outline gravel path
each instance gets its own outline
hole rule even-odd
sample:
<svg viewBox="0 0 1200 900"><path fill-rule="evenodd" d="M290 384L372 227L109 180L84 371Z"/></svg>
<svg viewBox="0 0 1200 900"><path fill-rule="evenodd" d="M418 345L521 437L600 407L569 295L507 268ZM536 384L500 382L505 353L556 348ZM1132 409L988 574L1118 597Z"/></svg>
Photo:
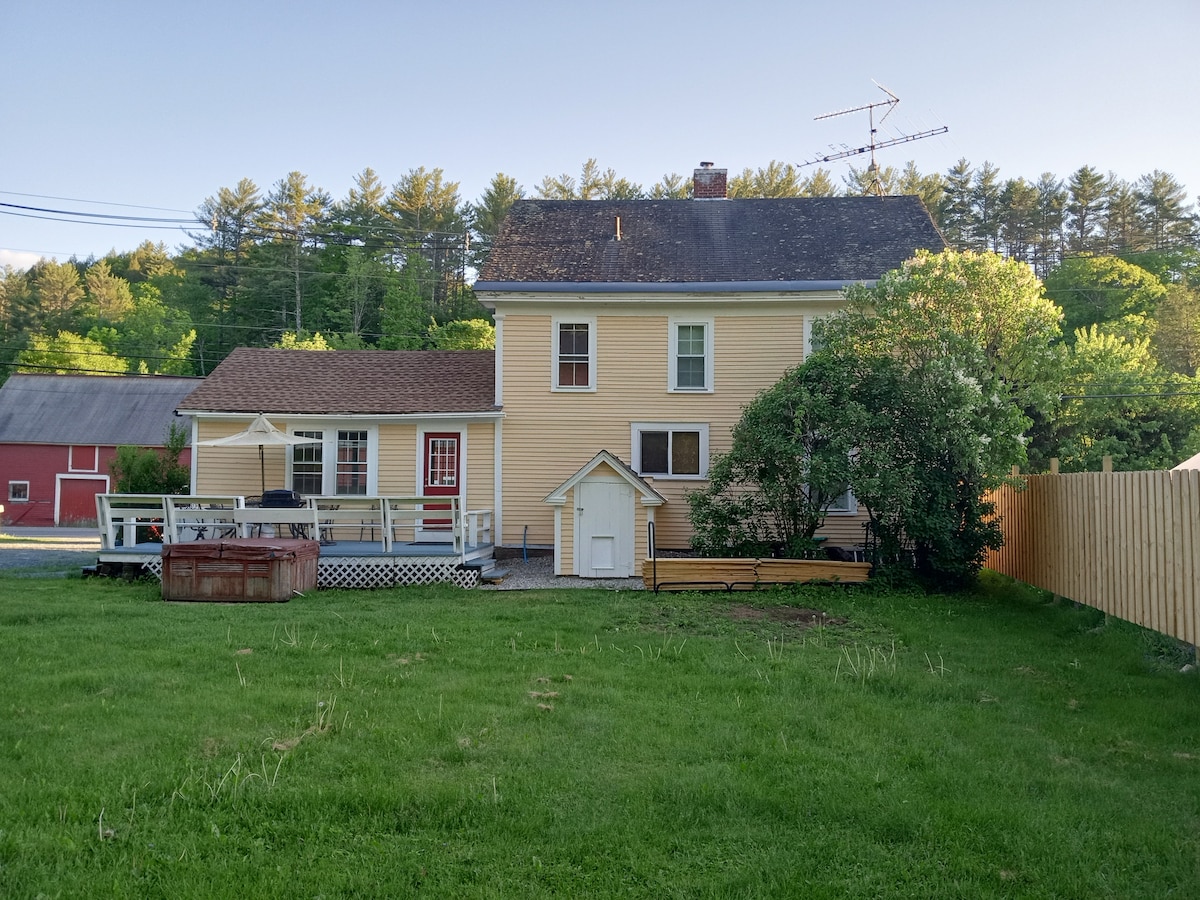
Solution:
<svg viewBox="0 0 1200 900"><path fill-rule="evenodd" d="M553 558L549 556L536 556L526 561L519 557L496 560L496 568L510 573L498 584L481 584L480 590L520 590L540 588L596 588L618 590L645 590L641 577L633 578L595 579L572 576L554 576L553 571Z"/></svg>

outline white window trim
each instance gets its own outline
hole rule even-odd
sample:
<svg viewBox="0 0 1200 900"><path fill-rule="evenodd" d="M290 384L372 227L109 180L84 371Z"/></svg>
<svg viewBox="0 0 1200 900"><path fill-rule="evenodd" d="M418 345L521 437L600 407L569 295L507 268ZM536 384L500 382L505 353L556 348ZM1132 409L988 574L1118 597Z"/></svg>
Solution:
<svg viewBox="0 0 1200 900"><path fill-rule="evenodd" d="M564 316L551 318L551 372L550 376L551 390L555 392L575 393L596 391L597 375L597 339L596 316ZM559 326L565 324L580 324L588 326L588 348L589 384L585 386L566 386L558 384L560 343L559 339Z"/></svg>
<svg viewBox="0 0 1200 900"><path fill-rule="evenodd" d="M30 502L30 482L27 480L10 480L8 483L8 502L19 503L23 503ZM13 488L17 485L24 485L25 491L25 496L20 498L13 496Z"/></svg>
<svg viewBox="0 0 1200 900"><path fill-rule="evenodd" d="M706 480L709 463L709 423L653 422L631 422L631 468L640 475L652 478L656 481L663 480L696 481ZM679 475L663 473L643 473L641 465L641 447L640 434L645 431L688 432L699 432L700 474L687 474Z"/></svg>
<svg viewBox="0 0 1200 900"><path fill-rule="evenodd" d="M70 445L68 449L68 472L99 473L99 446L88 447L84 445ZM90 464L85 464L76 460L76 449L86 452L78 455L87 456L86 451L90 451L92 458Z"/></svg>
<svg viewBox="0 0 1200 900"><path fill-rule="evenodd" d="M320 496L336 496L336 468L338 431L367 431L367 483L366 496L377 496L379 467L378 425L359 422L308 422L298 421L288 423L288 433L293 435L299 432L322 432L322 488ZM293 483L293 458L292 447L287 447L285 480L289 488ZM364 495L339 495L350 497Z"/></svg>
<svg viewBox="0 0 1200 900"><path fill-rule="evenodd" d="M851 490L848 488L842 496L846 499L846 508L840 508L833 506L828 507L825 511L825 516L856 516L858 513L858 506L857 499Z"/></svg>
<svg viewBox="0 0 1200 900"><path fill-rule="evenodd" d="M714 317L670 317L668 321L668 390L672 392L698 394L714 392ZM705 327L704 372L705 387L699 388L678 386L678 327L687 325L699 325Z"/></svg>

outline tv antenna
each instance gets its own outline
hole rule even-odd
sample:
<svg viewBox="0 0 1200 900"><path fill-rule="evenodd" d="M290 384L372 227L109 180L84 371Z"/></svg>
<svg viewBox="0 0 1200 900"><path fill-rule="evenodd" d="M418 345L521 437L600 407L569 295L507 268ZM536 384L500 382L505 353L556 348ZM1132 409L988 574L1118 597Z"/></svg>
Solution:
<svg viewBox="0 0 1200 900"><path fill-rule="evenodd" d="M870 163L868 169L870 180L868 190L878 196L883 196L883 189L875 156L876 150L949 132L948 126L944 126L881 141L877 139L878 128L899 103L900 99L888 89L873 80L874 84L887 95L888 99L847 109L832 112L814 117L814 121L842 116L865 110L869 113L870 131L870 139L868 144L854 148L843 145L843 150L800 163L800 167L830 162L866 153L870 153ZM876 109L887 108L877 123L875 120Z"/></svg>

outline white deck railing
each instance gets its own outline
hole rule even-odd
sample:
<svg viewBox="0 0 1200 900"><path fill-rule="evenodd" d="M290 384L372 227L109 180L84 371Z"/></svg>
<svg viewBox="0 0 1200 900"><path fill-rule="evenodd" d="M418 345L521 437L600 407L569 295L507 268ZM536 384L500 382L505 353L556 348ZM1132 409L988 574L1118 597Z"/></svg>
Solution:
<svg viewBox="0 0 1200 900"><path fill-rule="evenodd" d="M248 507L243 496L169 496L142 494L97 494L96 501L102 551L160 541L166 544L202 539L248 537L254 529L270 524L277 533L294 525L329 542L340 540L378 543L382 552L390 553L396 542L452 544L454 553L465 558L466 550L492 544L492 509L463 510L459 498L423 496L405 497L319 496L307 497L303 508Z"/></svg>

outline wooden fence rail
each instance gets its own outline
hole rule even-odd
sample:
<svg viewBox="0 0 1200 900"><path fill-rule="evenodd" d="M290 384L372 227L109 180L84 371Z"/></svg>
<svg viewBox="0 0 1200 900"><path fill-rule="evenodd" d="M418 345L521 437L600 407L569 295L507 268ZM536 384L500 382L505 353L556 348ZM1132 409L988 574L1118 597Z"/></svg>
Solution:
<svg viewBox="0 0 1200 900"><path fill-rule="evenodd" d="M1200 470L1026 475L1024 491L1005 487L991 495L1004 532L1004 547L987 555L985 566L1022 581L1195 645L1200 642Z"/></svg>

